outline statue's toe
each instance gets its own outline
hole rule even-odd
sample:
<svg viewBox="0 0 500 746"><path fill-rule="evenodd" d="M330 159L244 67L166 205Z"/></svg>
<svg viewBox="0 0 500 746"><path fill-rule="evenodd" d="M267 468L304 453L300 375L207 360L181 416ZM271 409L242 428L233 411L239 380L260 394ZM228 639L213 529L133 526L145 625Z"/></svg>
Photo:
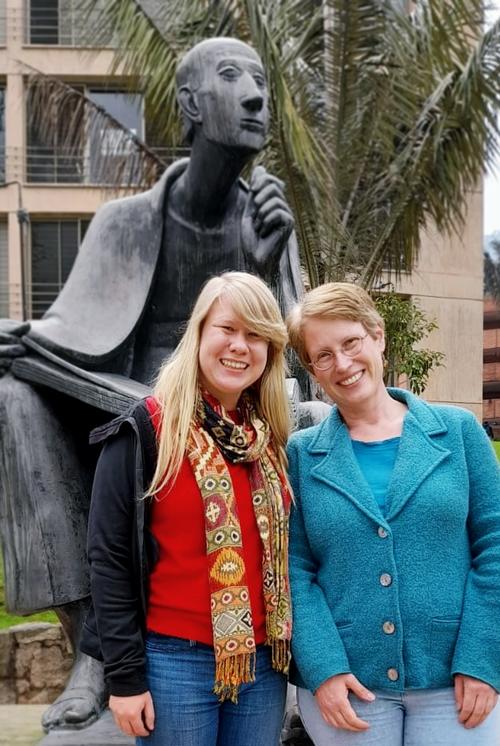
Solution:
<svg viewBox="0 0 500 746"><path fill-rule="evenodd" d="M54 729L76 729L85 728L97 719L103 708L103 698L90 688L81 687L67 688L45 712L42 717L42 727L47 732Z"/></svg>

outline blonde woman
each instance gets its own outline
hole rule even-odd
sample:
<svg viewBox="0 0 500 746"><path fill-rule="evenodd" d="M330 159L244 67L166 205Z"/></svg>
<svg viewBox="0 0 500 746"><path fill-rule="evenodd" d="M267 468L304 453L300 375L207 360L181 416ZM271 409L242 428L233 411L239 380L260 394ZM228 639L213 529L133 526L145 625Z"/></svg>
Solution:
<svg viewBox="0 0 500 746"><path fill-rule="evenodd" d="M287 569L287 528L290 497L285 471L285 447L289 426L284 355L287 334L273 295L261 280L246 273L230 272L211 279L202 289L178 348L161 369L152 397L138 404L132 413L106 426L97 437L107 439L96 470L89 526L89 553L94 614L88 621L83 647L87 653L103 657L113 716L123 732L150 746L277 746L285 701L291 622Z"/></svg>
<svg viewBox="0 0 500 746"><path fill-rule="evenodd" d="M290 480L295 493L290 532L290 570L294 616L293 656L297 666L298 704L306 728L316 746L495 746L500 743L499 711L494 711L500 685L500 484L497 460L483 429L471 413L457 407L432 405L401 389L387 389L383 382L384 324L365 290L350 283L330 283L310 291L289 318L289 337L300 358L335 404L329 416L319 425L293 435L289 444Z"/></svg>

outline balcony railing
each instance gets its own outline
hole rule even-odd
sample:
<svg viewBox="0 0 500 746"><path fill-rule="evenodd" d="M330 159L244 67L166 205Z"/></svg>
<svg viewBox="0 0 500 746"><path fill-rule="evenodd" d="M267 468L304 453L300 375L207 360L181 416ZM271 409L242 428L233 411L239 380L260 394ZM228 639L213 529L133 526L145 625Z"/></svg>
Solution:
<svg viewBox="0 0 500 746"><path fill-rule="evenodd" d="M5 46L6 42L6 15L5 4L0 0L0 46Z"/></svg>
<svg viewBox="0 0 500 746"><path fill-rule="evenodd" d="M26 312L28 318L41 318L56 298L62 287L63 283L35 283L31 284L27 283L25 290L25 296L27 305ZM22 297L21 286L17 284L0 281L0 318L8 317L19 318L22 316Z"/></svg>
<svg viewBox="0 0 500 746"><path fill-rule="evenodd" d="M30 317L34 319L41 318L52 304L61 290L64 283L33 283L26 286L26 295L28 302L30 313Z"/></svg>
<svg viewBox="0 0 500 746"><path fill-rule="evenodd" d="M152 175L145 174L145 168L138 153L133 150L119 154L93 156L90 152L78 154L69 151L50 147L30 146L24 152L19 148L8 148L5 161L0 150L0 174L5 172L1 165L5 162L10 179L15 178L30 184L82 185L112 187L128 186L139 187L159 178L165 167L178 158L189 155L189 148L155 148L154 152L163 160L166 166L156 166Z"/></svg>
<svg viewBox="0 0 500 746"><path fill-rule="evenodd" d="M105 47L114 46L112 28L105 23L99 18L100 10L105 6L106 0L101 0L97 9L90 13L82 7L82 0L45 0L41 3L26 0L25 7L25 43L30 44L81 47Z"/></svg>

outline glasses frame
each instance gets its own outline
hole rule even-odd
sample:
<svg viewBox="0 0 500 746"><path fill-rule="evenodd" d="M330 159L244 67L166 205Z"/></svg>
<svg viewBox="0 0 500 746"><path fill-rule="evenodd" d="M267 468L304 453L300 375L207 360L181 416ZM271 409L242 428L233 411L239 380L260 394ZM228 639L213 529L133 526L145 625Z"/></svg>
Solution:
<svg viewBox="0 0 500 746"><path fill-rule="evenodd" d="M348 352L342 348L338 351L333 351L323 350L320 354L328 354L330 357L330 361L326 367L318 366L317 361L311 361L309 365L310 368L315 370L324 371L328 370L335 364L335 356L340 352L347 357L352 358L359 354L363 346L364 339L369 335L367 331L364 336L354 335L348 339L353 339L355 338L359 340L359 346L352 352Z"/></svg>

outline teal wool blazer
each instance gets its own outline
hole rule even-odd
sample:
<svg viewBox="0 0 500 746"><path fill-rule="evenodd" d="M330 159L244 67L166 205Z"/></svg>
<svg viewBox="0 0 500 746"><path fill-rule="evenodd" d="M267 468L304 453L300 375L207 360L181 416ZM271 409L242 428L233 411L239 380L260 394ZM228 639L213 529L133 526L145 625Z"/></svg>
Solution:
<svg viewBox="0 0 500 746"><path fill-rule="evenodd" d="M313 691L330 676L351 671L366 687L400 690L451 686L453 673L463 673L482 680L500 690L500 485L498 463L488 438L472 414L456 407L430 405L404 390L389 389L390 395L408 405L397 457L387 495L387 513L384 519L355 459L348 431L336 407L320 425L293 434L289 442L290 479L296 497L290 524L290 572L294 620L292 647L295 668L292 681Z"/></svg>

